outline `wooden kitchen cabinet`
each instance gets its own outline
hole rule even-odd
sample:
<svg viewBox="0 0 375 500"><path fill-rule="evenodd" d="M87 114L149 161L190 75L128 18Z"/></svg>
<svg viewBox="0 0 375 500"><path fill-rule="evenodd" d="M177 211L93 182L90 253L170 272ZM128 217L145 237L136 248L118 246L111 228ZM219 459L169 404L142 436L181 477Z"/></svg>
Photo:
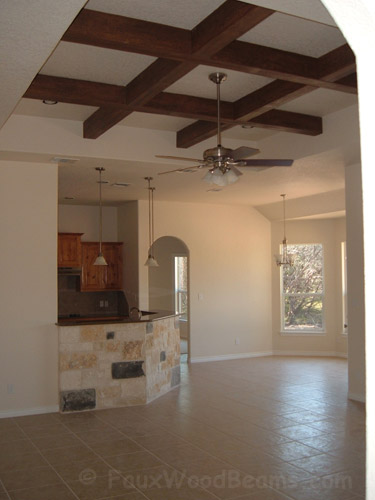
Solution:
<svg viewBox="0 0 375 500"><path fill-rule="evenodd" d="M58 233L58 267L81 267L82 262L81 257L81 237L83 233Z"/></svg>
<svg viewBox="0 0 375 500"><path fill-rule="evenodd" d="M93 291L122 290L122 242L108 242L102 243L102 251L108 265L106 266L95 266L94 263L98 255L99 249L99 242L82 242L82 262L81 285L81 291Z"/></svg>

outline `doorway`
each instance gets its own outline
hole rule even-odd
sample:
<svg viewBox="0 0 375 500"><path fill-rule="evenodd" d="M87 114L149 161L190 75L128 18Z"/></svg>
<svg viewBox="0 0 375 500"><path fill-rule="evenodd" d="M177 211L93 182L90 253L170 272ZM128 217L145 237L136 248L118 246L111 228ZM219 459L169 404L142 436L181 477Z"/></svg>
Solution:
<svg viewBox="0 0 375 500"><path fill-rule="evenodd" d="M189 313L189 250L185 243L176 237L166 236L156 240L153 247L155 259L158 261L158 267L149 267L149 308L152 310L159 310L172 311L179 315L181 358L181 362L187 362L190 355L190 336Z"/></svg>

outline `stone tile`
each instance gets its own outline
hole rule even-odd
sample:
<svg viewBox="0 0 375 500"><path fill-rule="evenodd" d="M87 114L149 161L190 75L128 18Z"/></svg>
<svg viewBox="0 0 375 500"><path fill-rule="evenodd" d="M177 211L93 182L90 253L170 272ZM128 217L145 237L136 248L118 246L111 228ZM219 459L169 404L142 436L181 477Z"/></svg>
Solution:
<svg viewBox="0 0 375 500"><path fill-rule="evenodd" d="M81 500L92 500L107 497L118 497L118 496L128 492L136 492L135 488L129 482L114 471L110 471L109 476L101 476L87 480L73 481L69 481L68 483L70 487Z"/></svg>
<svg viewBox="0 0 375 500"><path fill-rule="evenodd" d="M46 461L39 452L35 451L31 453L21 454L16 455L0 457L0 474L5 472L17 470L32 469L37 467L46 466L48 465Z"/></svg>
<svg viewBox="0 0 375 500"><path fill-rule="evenodd" d="M41 486L34 488L12 491L10 494L12 500L76 500L76 497L65 484L58 484L56 485Z"/></svg>
<svg viewBox="0 0 375 500"><path fill-rule="evenodd" d="M57 448L62 448L74 446L78 446L82 444L80 440L71 433L69 434L59 434L55 436L50 435L41 437L32 437L31 440L34 445L40 450L45 450Z"/></svg>
<svg viewBox="0 0 375 500"><path fill-rule="evenodd" d="M18 440L25 439L26 435L25 432L18 427L16 426L11 426L13 427L5 428L0 428L0 446L5 443L6 443Z"/></svg>
<svg viewBox="0 0 375 500"><path fill-rule="evenodd" d="M293 441L293 442L284 443L274 446L267 451L271 454L285 461L291 461L310 456L318 455L321 453L316 449L298 442Z"/></svg>
<svg viewBox="0 0 375 500"><path fill-rule="evenodd" d="M338 472L343 471L349 467L353 465L353 461L350 456L346 457L342 457L338 458L327 454L322 454L313 456L299 459L290 463L307 471L316 476L321 476Z"/></svg>
<svg viewBox="0 0 375 500"><path fill-rule="evenodd" d="M163 488L159 489L151 489L146 492L147 498L151 500L212 500L217 497L213 496L208 492L199 488Z"/></svg>
<svg viewBox="0 0 375 500"><path fill-rule="evenodd" d="M109 472L112 468L103 460L99 458L91 459L92 460L66 462L58 464L54 464L53 466L57 473L62 477L64 481L69 481L90 480L90 479L102 476L108 476Z"/></svg>
<svg viewBox="0 0 375 500"><path fill-rule="evenodd" d="M122 439L115 439L110 441L89 443L90 448L96 453L101 456L105 457L109 457L117 455L121 455L125 453L131 453L141 451L143 448L133 441L127 438L123 437Z"/></svg>
<svg viewBox="0 0 375 500"><path fill-rule="evenodd" d="M53 469L49 467L40 467L32 469L13 471L9 471L0 475L4 487L9 491L56 484L62 484L62 481Z"/></svg>
<svg viewBox="0 0 375 500"><path fill-rule="evenodd" d="M58 464L68 463L74 461L81 461L93 459L97 459L97 455L87 447L82 444L81 445L72 447L43 450L42 453L46 460L53 465Z"/></svg>
<svg viewBox="0 0 375 500"><path fill-rule="evenodd" d="M106 458L106 462L111 465L113 469L118 470L121 472L126 472L154 467L162 465L161 461L151 453L144 451L141 452L129 453L121 455L117 455L112 457Z"/></svg>

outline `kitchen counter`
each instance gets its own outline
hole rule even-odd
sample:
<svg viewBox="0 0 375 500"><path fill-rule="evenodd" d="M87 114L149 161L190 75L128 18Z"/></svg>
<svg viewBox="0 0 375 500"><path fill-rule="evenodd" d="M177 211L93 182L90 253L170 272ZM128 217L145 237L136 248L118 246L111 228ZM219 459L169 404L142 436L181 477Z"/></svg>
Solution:
<svg viewBox="0 0 375 500"><path fill-rule="evenodd" d="M63 316L58 318L58 322L56 324L60 326L93 325L98 324L102 324L133 323L150 322L176 316L175 312L169 311L159 311L155 312L145 311L141 311L143 316L139 319L132 319L128 316L116 315L92 315L75 317Z"/></svg>
<svg viewBox="0 0 375 500"><path fill-rule="evenodd" d="M160 311L153 313L145 311L141 319L137 320L119 316L93 316L76 318L60 318L58 323L59 339L59 381L60 411L69 412L147 404L180 384L180 345L179 316L169 311Z"/></svg>

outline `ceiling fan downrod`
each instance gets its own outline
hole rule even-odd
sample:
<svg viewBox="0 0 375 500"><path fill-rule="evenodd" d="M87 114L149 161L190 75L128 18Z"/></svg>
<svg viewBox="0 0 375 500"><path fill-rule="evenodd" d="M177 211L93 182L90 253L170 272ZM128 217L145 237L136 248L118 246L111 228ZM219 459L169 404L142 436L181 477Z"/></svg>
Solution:
<svg viewBox="0 0 375 500"><path fill-rule="evenodd" d="M216 84L217 92L217 148L221 147L221 133L220 112L220 87L221 83L227 79L227 75L225 73L217 72L215 73L210 73L209 78L212 82Z"/></svg>

